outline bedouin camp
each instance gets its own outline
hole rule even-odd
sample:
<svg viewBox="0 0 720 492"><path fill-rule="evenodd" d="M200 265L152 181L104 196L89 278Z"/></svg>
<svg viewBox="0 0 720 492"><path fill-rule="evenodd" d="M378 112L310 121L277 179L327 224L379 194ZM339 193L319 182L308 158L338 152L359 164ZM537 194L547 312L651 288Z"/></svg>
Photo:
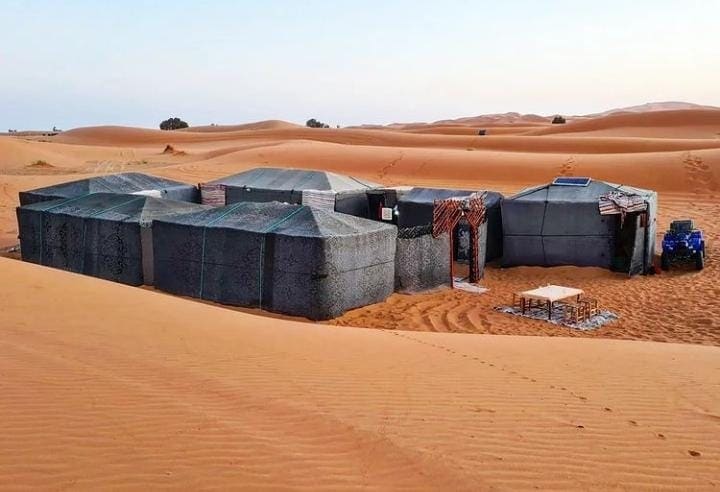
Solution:
<svg viewBox="0 0 720 492"><path fill-rule="evenodd" d="M131 172L93 177L27 191L20 191L19 196L20 205L27 205L35 202L77 197L90 194L102 193L142 194L158 198L165 198L189 202L198 202L198 191L195 186L176 181L140 173Z"/></svg>
<svg viewBox="0 0 720 492"><path fill-rule="evenodd" d="M228 206L156 221L154 227L155 286L164 291L233 305L259 308L318 320L336 317L349 309L382 301L393 292L396 228L382 223L312 207L274 202L268 203L240 202Z"/></svg>
<svg viewBox="0 0 720 492"><path fill-rule="evenodd" d="M274 201L295 204L301 204L344 213L360 217L367 217L367 202L366 191L379 185L352 177L324 171L269 167L253 169L205 183L200 184L202 203L220 206L241 202L269 202Z"/></svg>
<svg viewBox="0 0 720 492"><path fill-rule="evenodd" d="M22 260L133 285L152 284L153 272L152 223L157 218L209 208L199 204L137 195L98 193L72 198L38 202L17 208Z"/></svg>
<svg viewBox="0 0 720 492"><path fill-rule="evenodd" d="M528 189L504 200L502 205L503 237L503 266L553 266L566 265L602 267L631 274L644 273L652 268L654 258L657 202L657 194L653 191L584 178L557 178L552 183Z"/></svg>

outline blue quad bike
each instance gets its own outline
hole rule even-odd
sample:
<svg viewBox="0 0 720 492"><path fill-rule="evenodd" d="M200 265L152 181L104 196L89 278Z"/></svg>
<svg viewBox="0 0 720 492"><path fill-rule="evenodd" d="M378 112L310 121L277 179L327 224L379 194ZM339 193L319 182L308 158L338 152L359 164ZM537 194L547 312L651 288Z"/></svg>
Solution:
<svg viewBox="0 0 720 492"><path fill-rule="evenodd" d="M662 243L661 266L662 270L668 270L673 263L689 263L694 262L695 270L702 270L704 266L705 254L705 243L702 231L695 228L692 220L679 220L671 222L670 229L665 233Z"/></svg>

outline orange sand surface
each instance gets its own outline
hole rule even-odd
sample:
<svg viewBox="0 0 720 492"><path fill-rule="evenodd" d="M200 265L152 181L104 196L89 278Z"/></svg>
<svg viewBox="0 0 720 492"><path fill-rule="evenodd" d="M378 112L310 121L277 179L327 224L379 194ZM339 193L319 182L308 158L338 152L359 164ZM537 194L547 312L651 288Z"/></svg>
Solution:
<svg viewBox="0 0 720 492"><path fill-rule="evenodd" d="M309 489L388 488L460 490L556 488L709 488L720 484L720 348L645 342L419 333L324 326L268 319L8 259L0 259L5 287L0 293L0 392L0 485L61 489L172 487L176 488L295 487Z"/></svg>
<svg viewBox="0 0 720 492"><path fill-rule="evenodd" d="M673 218L693 217L709 241L707 266L701 273L681 268L661 275L631 278L595 268L488 268L483 296L444 289L412 296L395 294L384 303L357 309L326 325L308 324L225 308L0 258L0 392L0 483L53 488L141 488L147 485L196 487L419 488L435 489L641 487L707 488L720 482L720 273L715 245L720 236L720 109L683 110L603 114L553 126L541 118L512 114L391 127L310 129L279 121L192 128L177 132L117 127L80 128L51 137L0 137L0 252L17 245L17 191L100 174L134 170L195 183L263 165L326 169L384 183L488 189L511 193L560 175L580 175L654 189L660 193L659 235ZM548 283L580 287L621 316L617 322L584 333L499 313L492 308L508 302L511 293Z"/></svg>

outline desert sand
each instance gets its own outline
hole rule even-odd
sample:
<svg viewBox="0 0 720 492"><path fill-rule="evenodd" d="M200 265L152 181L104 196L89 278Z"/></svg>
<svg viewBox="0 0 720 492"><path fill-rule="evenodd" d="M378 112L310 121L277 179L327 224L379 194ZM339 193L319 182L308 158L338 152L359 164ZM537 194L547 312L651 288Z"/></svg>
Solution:
<svg viewBox="0 0 720 492"><path fill-rule="evenodd" d="M709 239L708 262L703 273L680 269L657 276L631 278L603 270L582 268L489 268L482 284L491 290L481 296L445 289L413 296L396 294L383 303L355 310L324 326L266 316L260 311L229 309L0 258L4 287L0 296L0 381L4 404L0 406L0 483L46 487L241 486L249 487L486 489L625 487L708 488L720 482L720 275L713 246L720 234L720 109L686 109L669 111L611 113L555 125L530 116L365 128L310 129L279 121L189 129L177 132L117 127L80 128L51 137L0 137L0 250L7 251L17 243L17 191L110 172L139 171L195 183L266 164L337 171L390 185L409 184L498 190L509 194L559 175L581 175L658 190L660 194L659 233L673 219L691 216ZM583 288L621 316L618 321L592 332L580 332L497 313L492 307L508 302L511 292L553 282ZM489 135L476 136L479 122Z"/></svg>
<svg viewBox="0 0 720 492"><path fill-rule="evenodd" d="M294 487L310 489L387 488L462 490L556 488L709 488L720 484L720 348L647 342L425 333L333 327L269 319L6 259L0 259L6 286L1 292L0 385L4 399L0 409L0 475L4 483L50 488L227 488Z"/></svg>

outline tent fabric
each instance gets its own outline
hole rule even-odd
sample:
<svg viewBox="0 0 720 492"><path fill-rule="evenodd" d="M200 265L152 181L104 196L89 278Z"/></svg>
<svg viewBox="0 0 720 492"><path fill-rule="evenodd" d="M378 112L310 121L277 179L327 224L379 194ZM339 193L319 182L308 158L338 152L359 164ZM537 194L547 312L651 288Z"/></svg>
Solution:
<svg viewBox="0 0 720 492"><path fill-rule="evenodd" d="M504 200L502 204L503 244L503 266L529 265L542 266L575 265L580 266L596 266L638 273L643 272L652 266L656 223L657 197L656 192L593 180L586 187L547 185L531 188ZM637 218L630 221L627 229L623 229L618 215L601 215L598 204L601 197L615 191L631 193L641 196L647 207L648 220L645 228ZM620 251L627 239L620 240L620 231L632 238L626 252ZM621 261L626 256L630 263Z"/></svg>
<svg viewBox="0 0 720 492"><path fill-rule="evenodd" d="M408 228L431 224L433 220L433 210L435 200L442 200L450 198L467 197L478 191L449 189L423 188L416 187L399 196L397 204L399 216L397 220L399 228ZM503 237L501 206L503 195L493 191L485 191L485 204L487 212L487 233L486 262L502 257ZM456 233L455 242L457 246L464 244L469 245L469 228L466 223L461 222ZM456 252L457 259L466 261L469 257L469 250L460 247Z"/></svg>
<svg viewBox="0 0 720 492"><path fill-rule="evenodd" d="M174 200L189 202L199 202L198 190L195 186L159 177L146 175L141 173L122 173L89 178L36 189L19 193L20 205L28 205L37 202L71 198L96 193L115 193L126 194L141 193Z"/></svg>
<svg viewBox="0 0 720 492"><path fill-rule="evenodd" d="M360 217L367 217L367 199L364 192L379 185L352 177L325 171L283 168L261 167L218 179L201 185L202 190L207 186L216 190L219 184L225 188L225 205L241 202L270 202L275 201L293 204L315 204L320 203L321 207Z"/></svg>
<svg viewBox="0 0 720 492"><path fill-rule="evenodd" d="M411 293L424 291L449 284L450 280L450 241L448 233L443 234L436 238L432 236L432 224L398 229L395 265L395 291L403 293ZM488 222L484 222L478 229L478 256L475 260L479 267L480 278L484 275L487 241ZM467 254L470 255L469 236L471 229L467 228Z"/></svg>
<svg viewBox="0 0 720 492"><path fill-rule="evenodd" d="M38 202L17 208L22 260L132 285L152 284L153 277L152 262L152 224L155 219L205 209L202 205L138 195L95 193L72 198Z"/></svg>
<svg viewBox="0 0 720 492"><path fill-rule="evenodd" d="M275 202L269 203L241 202L227 206L155 222L153 236L155 256L156 287L167 292L210 300L226 304L258 308L317 320L335 318L350 309L382 301L393 292L396 227L322 209Z"/></svg>

